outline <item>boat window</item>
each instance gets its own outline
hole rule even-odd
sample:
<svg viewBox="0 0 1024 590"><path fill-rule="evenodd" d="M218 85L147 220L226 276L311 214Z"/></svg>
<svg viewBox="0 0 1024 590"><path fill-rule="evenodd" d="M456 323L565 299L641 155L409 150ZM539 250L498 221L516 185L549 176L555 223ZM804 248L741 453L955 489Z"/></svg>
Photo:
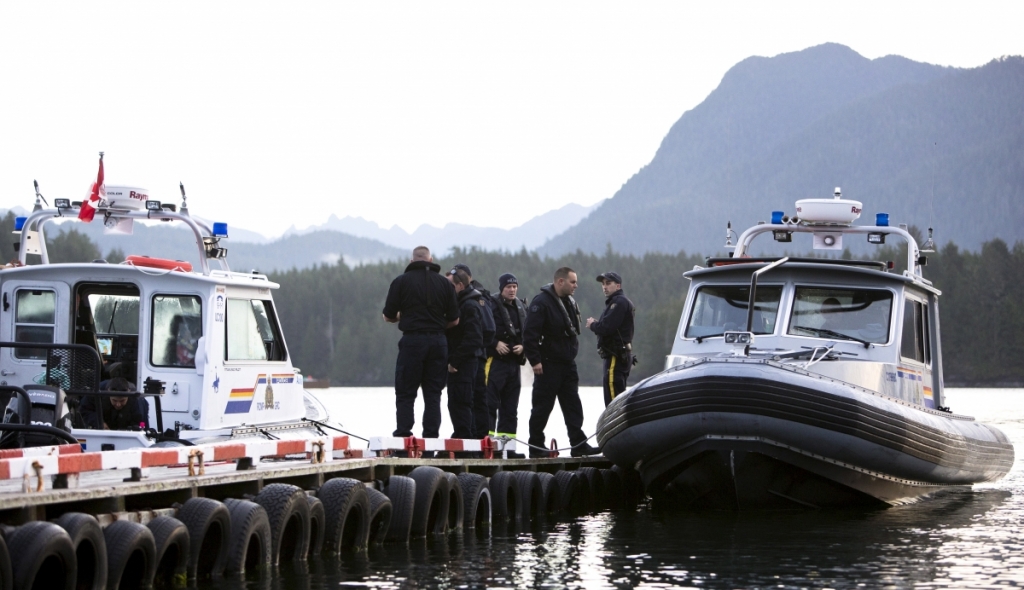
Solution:
<svg viewBox="0 0 1024 590"><path fill-rule="evenodd" d="M20 289L16 291L15 332L15 342L25 342L54 343L55 323L56 294L53 290ZM46 357L46 351L42 349L16 348L15 353L16 358L29 359L42 359Z"/></svg>
<svg viewBox="0 0 1024 590"><path fill-rule="evenodd" d="M846 339L883 345L888 339L893 296L890 291L877 289L801 287L797 286L788 334L798 336L809 336L830 339Z"/></svg>
<svg viewBox="0 0 1024 590"><path fill-rule="evenodd" d="M139 331L139 296L99 294L94 293L88 296L89 306L92 311L94 328L97 334L122 334L137 335Z"/></svg>
<svg viewBox="0 0 1024 590"><path fill-rule="evenodd" d="M928 332L928 327L926 319L926 306L921 302L907 298L905 302L901 338L901 356L906 359L927 363L929 359Z"/></svg>
<svg viewBox="0 0 1024 590"><path fill-rule="evenodd" d="M153 297L151 362L154 366L194 368L199 339L202 335L202 310L200 297L192 295L174 295L160 294Z"/></svg>
<svg viewBox="0 0 1024 590"><path fill-rule="evenodd" d="M726 331L746 330L750 290L749 286L706 285L699 288L690 318L685 333L686 338L702 338L720 336ZM751 331L755 334L774 334L777 319L782 287L766 285L757 287L755 306Z"/></svg>
<svg viewBox="0 0 1024 590"><path fill-rule="evenodd" d="M286 359L282 340L276 327L271 301L240 299L228 299L227 306L226 328L227 332L226 344L227 348L226 355L227 360L266 360L277 361Z"/></svg>

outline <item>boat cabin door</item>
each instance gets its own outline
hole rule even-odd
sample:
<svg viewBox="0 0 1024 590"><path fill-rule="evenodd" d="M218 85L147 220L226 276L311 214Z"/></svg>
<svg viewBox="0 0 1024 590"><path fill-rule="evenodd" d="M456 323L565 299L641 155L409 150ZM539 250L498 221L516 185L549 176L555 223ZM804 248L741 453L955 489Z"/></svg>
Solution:
<svg viewBox="0 0 1024 590"><path fill-rule="evenodd" d="M71 307L69 285L60 281L34 280L19 280L6 280L0 289L0 340L10 342L67 343L70 329L70 320L65 310ZM43 365L46 354L42 349L22 348L1 348L0 353L0 385L15 385L20 386L34 382L43 375Z"/></svg>
<svg viewBox="0 0 1024 590"><path fill-rule="evenodd" d="M203 333L202 297L197 294L169 293L155 293L151 299L150 317L149 350L145 362L144 379L149 378L164 382L164 393L161 399L165 428L173 427L175 422L197 427L200 413L203 378L197 370L197 353Z"/></svg>

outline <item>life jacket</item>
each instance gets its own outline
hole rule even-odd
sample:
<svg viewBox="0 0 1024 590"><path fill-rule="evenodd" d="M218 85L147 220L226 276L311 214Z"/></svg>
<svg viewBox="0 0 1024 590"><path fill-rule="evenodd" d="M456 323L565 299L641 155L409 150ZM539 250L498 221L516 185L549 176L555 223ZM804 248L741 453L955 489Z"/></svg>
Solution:
<svg viewBox="0 0 1024 590"><path fill-rule="evenodd" d="M526 309L525 302L517 298L513 298L519 318L519 324L520 328L516 329L515 325L512 321L509 313L503 299L500 294L491 294L492 302L500 312L503 328L507 334L511 336L510 340L515 344L522 344L522 331L526 324Z"/></svg>
<svg viewBox="0 0 1024 590"><path fill-rule="evenodd" d="M553 284L547 284L541 288L542 293L546 293L554 299L563 313L563 317L565 324L564 336L567 338L574 338L580 334L581 315L577 304L572 296L567 296L568 301L573 313L576 317L577 322L574 324L570 318L570 313L564 304L562 298L558 296L553 287Z"/></svg>

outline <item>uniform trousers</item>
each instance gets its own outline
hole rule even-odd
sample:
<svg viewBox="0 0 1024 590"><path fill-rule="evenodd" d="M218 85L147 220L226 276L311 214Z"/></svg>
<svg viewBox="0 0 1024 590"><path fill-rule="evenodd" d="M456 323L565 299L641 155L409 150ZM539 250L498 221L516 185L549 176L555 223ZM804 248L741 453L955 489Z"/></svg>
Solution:
<svg viewBox="0 0 1024 590"><path fill-rule="evenodd" d="M542 360L543 374L535 376L532 394L532 409L529 425L530 435L529 442L533 447L547 448L544 432L550 414L557 399L562 411L570 444L574 446L586 442L587 438L582 429L583 411L579 393L579 379L575 362L561 363ZM539 453L537 449L531 448L531 454Z"/></svg>
<svg viewBox="0 0 1024 590"><path fill-rule="evenodd" d="M624 359L611 354L609 357L604 359L603 384L605 406L609 405L614 398L626 390L626 382L629 375L632 364L632 358L630 354Z"/></svg>
<svg viewBox="0 0 1024 590"><path fill-rule="evenodd" d="M475 357L455 367L458 371L454 373L449 372L447 382L448 408L453 427L452 439L473 439L473 392L478 362Z"/></svg>
<svg viewBox="0 0 1024 590"><path fill-rule="evenodd" d="M407 437L413 435L412 429L414 425L414 406L418 388L422 387L424 402L422 434L424 438L438 438L441 421L440 403L442 390L445 386L447 371L447 342L442 332L430 333L409 332L403 335L400 341L395 378L396 404L396 429L392 435L398 437Z"/></svg>
<svg viewBox="0 0 1024 590"><path fill-rule="evenodd" d="M517 415L521 386L521 366L517 360L521 357L514 355L509 355L507 360L502 357L489 357L487 366L487 388L488 424L489 434L496 436L506 435L515 438L517 430Z"/></svg>
<svg viewBox="0 0 1024 590"><path fill-rule="evenodd" d="M476 377L474 381L473 394L473 407L472 411L473 419L473 439L481 439L487 436L489 428L486 376L486 358L482 359L478 358Z"/></svg>

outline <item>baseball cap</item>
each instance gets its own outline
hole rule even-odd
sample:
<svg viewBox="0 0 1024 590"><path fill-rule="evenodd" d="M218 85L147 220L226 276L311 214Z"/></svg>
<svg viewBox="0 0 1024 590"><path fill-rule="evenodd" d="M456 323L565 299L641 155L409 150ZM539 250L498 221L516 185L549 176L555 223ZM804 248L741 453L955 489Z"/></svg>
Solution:
<svg viewBox="0 0 1024 590"><path fill-rule="evenodd" d="M598 282L602 282L606 280L609 280L618 284L622 285L622 280L619 274L614 272L608 272L598 275L596 279Z"/></svg>

